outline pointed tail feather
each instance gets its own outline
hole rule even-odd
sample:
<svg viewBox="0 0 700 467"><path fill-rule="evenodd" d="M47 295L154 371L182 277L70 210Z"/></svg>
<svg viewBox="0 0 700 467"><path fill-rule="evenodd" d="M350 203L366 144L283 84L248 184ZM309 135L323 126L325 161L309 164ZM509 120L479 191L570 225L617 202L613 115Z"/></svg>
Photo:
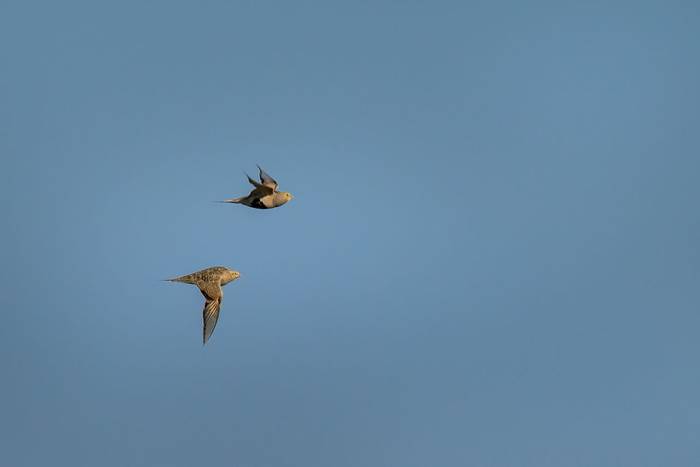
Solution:
<svg viewBox="0 0 700 467"><path fill-rule="evenodd" d="M179 282L191 284L195 283L195 282L192 277L192 275L187 275L183 276L173 278L165 279L164 280L164 281L177 282Z"/></svg>
<svg viewBox="0 0 700 467"><path fill-rule="evenodd" d="M227 200L218 201L216 202L223 203L233 203L240 204L244 198L242 197L238 197L240 198L227 199Z"/></svg>

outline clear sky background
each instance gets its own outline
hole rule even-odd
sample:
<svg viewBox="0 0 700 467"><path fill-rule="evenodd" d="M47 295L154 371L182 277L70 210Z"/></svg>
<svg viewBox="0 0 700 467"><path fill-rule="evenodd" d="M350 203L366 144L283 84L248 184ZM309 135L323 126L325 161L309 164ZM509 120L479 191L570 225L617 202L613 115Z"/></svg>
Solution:
<svg viewBox="0 0 700 467"><path fill-rule="evenodd" d="M697 2L462 2L256 2L5 2L0 7L0 213L1 217L0 464L10 466L165 466L440 467L696 466L700 464L700 210L700 64L700 7ZM217 264L241 270L242 279L226 287L221 319L207 347L201 347L201 296L195 287L160 280ZM296 199L273 212L211 202L248 192L243 170L253 173L258 162Z"/></svg>

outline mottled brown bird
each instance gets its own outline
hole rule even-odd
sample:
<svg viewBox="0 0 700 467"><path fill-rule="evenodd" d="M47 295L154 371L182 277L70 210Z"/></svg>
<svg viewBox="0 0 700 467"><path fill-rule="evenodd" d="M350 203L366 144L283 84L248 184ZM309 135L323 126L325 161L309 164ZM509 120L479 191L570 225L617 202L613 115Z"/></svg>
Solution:
<svg viewBox="0 0 700 467"><path fill-rule="evenodd" d="M222 202L231 203L242 204L246 206L258 209L269 209L278 207L284 205L294 197L290 193L277 191L278 183L258 165L260 181L259 183L246 174L248 181L255 187L248 196L225 200Z"/></svg>
<svg viewBox="0 0 700 467"><path fill-rule="evenodd" d="M217 266L205 269L186 275L166 280L196 285L200 290L205 299L205 303L203 311L203 344L205 344L213 332L218 320L223 294L222 287L240 277L240 273L225 267Z"/></svg>

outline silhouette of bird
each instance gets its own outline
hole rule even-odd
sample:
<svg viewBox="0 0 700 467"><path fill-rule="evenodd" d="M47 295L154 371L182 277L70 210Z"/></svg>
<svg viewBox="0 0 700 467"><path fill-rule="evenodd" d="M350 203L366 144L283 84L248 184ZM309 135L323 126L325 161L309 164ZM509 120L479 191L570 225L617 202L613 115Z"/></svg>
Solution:
<svg viewBox="0 0 700 467"><path fill-rule="evenodd" d="M221 201L227 203L242 204L246 206L258 209L269 209L278 207L284 205L294 197L288 192L283 192L277 191L278 183L258 165L260 182L253 180L250 176L246 174L248 181L255 187L247 196Z"/></svg>
<svg viewBox="0 0 700 467"><path fill-rule="evenodd" d="M199 289L205 298L205 302L203 312L203 345L206 343L213 332L218 320L223 294L222 287L240 277L240 273L225 267L219 266L204 269L187 275L165 280L173 282L179 282L196 285Z"/></svg>

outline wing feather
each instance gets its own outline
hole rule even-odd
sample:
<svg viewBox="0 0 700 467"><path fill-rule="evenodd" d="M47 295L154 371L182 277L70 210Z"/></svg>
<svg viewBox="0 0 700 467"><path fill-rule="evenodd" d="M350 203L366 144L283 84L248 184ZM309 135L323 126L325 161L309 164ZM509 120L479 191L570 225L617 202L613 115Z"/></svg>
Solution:
<svg viewBox="0 0 700 467"><path fill-rule="evenodd" d="M208 281L197 284L202 294L205 298L205 303L203 311L203 344L207 344L206 343L212 334L216 326L219 316L220 308L223 296L223 292L219 283L217 282Z"/></svg>
<svg viewBox="0 0 700 467"><path fill-rule="evenodd" d="M274 179L267 173L258 165L257 166L259 170L259 175L261 183L265 186L271 188L274 192L278 187L278 182Z"/></svg>
<svg viewBox="0 0 700 467"><path fill-rule="evenodd" d="M258 182L253 179L247 174L246 175L250 184L252 184L255 188L249 193L248 197L260 199L261 198L273 194L275 189L271 186L264 184Z"/></svg>
<svg viewBox="0 0 700 467"><path fill-rule="evenodd" d="M206 300L203 312L203 345L206 344L213 332L217 324L220 312L221 298L213 300Z"/></svg>

